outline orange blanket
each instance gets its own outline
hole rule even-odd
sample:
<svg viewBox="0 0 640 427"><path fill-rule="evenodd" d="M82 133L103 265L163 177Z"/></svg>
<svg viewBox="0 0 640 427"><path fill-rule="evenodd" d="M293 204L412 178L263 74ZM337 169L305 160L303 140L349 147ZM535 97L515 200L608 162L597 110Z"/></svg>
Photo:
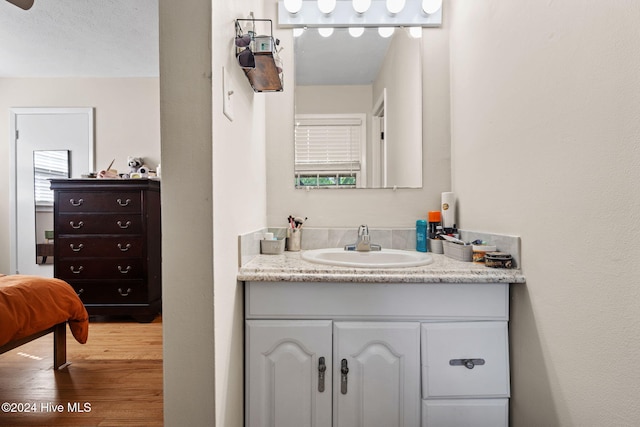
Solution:
<svg viewBox="0 0 640 427"><path fill-rule="evenodd" d="M88 314L83 304L71 286L63 280L23 275L0 276L0 346L14 340L20 339L58 324L67 321L75 339L82 344L86 343L88 336Z"/></svg>

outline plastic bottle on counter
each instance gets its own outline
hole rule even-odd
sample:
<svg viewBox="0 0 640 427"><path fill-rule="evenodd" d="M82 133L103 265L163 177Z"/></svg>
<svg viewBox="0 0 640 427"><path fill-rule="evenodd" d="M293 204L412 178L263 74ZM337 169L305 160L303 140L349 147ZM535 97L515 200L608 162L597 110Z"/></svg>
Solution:
<svg viewBox="0 0 640 427"><path fill-rule="evenodd" d="M424 220L416 220L416 250L422 252L427 252L427 222Z"/></svg>

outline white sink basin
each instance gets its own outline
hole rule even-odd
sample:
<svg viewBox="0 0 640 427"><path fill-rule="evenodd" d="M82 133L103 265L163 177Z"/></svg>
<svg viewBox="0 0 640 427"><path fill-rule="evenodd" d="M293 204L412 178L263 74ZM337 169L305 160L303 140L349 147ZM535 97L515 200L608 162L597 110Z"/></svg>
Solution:
<svg viewBox="0 0 640 427"><path fill-rule="evenodd" d="M304 251L300 254L304 260L315 263L340 266L371 268L390 268L422 266L432 263L433 259L431 255L427 253L389 249L383 249L380 251L360 252L356 251L347 251L342 248L328 248Z"/></svg>

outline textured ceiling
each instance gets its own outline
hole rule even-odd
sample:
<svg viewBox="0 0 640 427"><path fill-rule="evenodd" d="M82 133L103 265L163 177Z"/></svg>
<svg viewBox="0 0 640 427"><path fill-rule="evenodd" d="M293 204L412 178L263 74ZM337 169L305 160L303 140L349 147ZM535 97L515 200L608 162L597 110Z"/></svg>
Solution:
<svg viewBox="0 0 640 427"><path fill-rule="evenodd" d="M0 77L154 77L159 75L158 18L158 0L37 0L30 10L25 11L5 1L0 0Z"/></svg>

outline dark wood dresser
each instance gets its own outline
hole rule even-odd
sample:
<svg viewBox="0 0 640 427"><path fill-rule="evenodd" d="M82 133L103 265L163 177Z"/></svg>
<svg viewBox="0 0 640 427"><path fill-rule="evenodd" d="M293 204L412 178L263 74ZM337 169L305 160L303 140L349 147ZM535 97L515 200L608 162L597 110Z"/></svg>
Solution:
<svg viewBox="0 0 640 427"><path fill-rule="evenodd" d="M156 180L142 179L52 179L51 188L54 192L54 276L66 281L74 287L90 315L129 315L142 322L152 321L161 310L161 237L160 182Z"/></svg>

